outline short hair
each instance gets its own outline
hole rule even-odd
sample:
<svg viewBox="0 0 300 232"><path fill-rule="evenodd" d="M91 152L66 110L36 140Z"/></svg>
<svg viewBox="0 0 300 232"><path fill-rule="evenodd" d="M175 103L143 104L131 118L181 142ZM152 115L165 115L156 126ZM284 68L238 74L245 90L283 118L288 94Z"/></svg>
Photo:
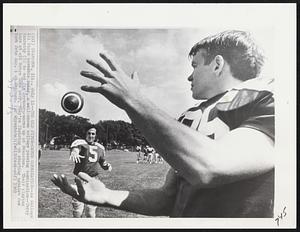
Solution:
<svg viewBox="0 0 300 232"><path fill-rule="evenodd" d="M86 134L89 130L94 129L96 132L97 134L97 130L95 126L89 126L86 131Z"/></svg>
<svg viewBox="0 0 300 232"><path fill-rule="evenodd" d="M189 57L193 57L201 49L205 49L206 53L203 53L204 60L206 65L210 64L213 59L218 55L221 55L228 64L229 64L232 75L236 78L243 81L254 78L258 77L261 71L261 69L264 63L264 56L263 52L257 45L252 37L249 32L234 30L228 30L230 31L225 31L212 36L207 37L203 39L192 47L189 53Z"/></svg>

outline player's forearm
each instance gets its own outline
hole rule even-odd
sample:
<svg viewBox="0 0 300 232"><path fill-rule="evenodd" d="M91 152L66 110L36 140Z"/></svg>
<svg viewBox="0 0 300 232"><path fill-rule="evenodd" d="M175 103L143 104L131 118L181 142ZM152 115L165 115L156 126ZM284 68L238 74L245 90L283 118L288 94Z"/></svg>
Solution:
<svg viewBox="0 0 300 232"><path fill-rule="evenodd" d="M165 198L163 194L158 190L153 189L149 190L145 190L133 192L116 190L108 190L108 196L107 203L105 206L123 210L139 214L158 216L168 216L170 208L168 204L170 200Z"/></svg>
<svg viewBox="0 0 300 232"><path fill-rule="evenodd" d="M169 164L184 177L193 184L204 184L210 179L213 157L216 157L217 146L215 141L180 123L158 108L147 99L143 99L139 98L138 100L130 102L130 103L126 111L133 122L141 131L147 139Z"/></svg>
<svg viewBox="0 0 300 232"><path fill-rule="evenodd" d="M236 129L229 133L220 140L216 141L184 125L173 119L146 99L140 99L131 102L127 109L127 113L135 124L154 147L173 168L190 183L199 187L212 187L245 179L254 177L267 172L274 168L274 165L272 157L273 147L271 139L259 131L251 129ZM240 141L238 144L234 141Z"/></svg>
<svg viewBox="0 0 300 232"><path fill-rule="evenodd" d="M123 201L124 201L128 198L129 192L130 191L116 190L106 189L106 194L107 198L106 201L105 206L117 208L120 208L121 205Z"/></svg>

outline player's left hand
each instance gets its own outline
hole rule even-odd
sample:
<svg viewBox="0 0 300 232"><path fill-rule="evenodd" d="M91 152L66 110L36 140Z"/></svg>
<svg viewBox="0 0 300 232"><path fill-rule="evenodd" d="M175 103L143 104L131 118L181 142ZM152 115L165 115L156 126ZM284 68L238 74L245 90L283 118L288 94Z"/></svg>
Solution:
<svg viewBox="0 0 300 232"><path fill-rule="evenodd" d="M88 175L88 174L81 172L78 175L79 178L75 178L76 186L75 188L74 186L70 185L67 179L64 175L58 176L55 174L53 175L53 179L50 180L57 186L65 193L75 198L80 201L85 203L97 205L101 205L107 203L107 200L109 196L108 190L102 182L98 179L93 178Z"/></svg>
<svg viewBox="0 0 300 232"><path fill-rule="evenodd" d="M81 89L88 92L97 92L101 94L114 104L119 107L125 110L131 105L138 101L142 95L141 93L139 80L136 71L129 77L113 59L104 53L99 53L101 60L97 61L91 60L87 60L87 63L96 68L99 72L81 71L81 75L88 78L98 82L98 84L91 86L82 86Z"/></svg>
<svg viewBox="0 0 300 232"><path fill-rule="evenodd" d="M52 179L51 180L55 185L59 187L62 191L63 192L77 199L79 195L76 187L71 185L68 181L66 177L63 174L59 176L56 174L54 174Z"/></svg>

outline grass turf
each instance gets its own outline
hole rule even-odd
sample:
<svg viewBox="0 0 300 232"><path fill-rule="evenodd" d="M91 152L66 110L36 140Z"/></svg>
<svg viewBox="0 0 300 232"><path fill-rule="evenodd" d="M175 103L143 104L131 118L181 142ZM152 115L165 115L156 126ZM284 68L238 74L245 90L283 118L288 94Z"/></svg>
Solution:
<svg viewBox="0 0 300 232"><path fill-rule="evenodd" d="M73 181L74 177L72 173L75 164L69 160L69 151L62 151L44 150L40 160L38 182L39 186L38 197L38 201L39 207L38 216L44 218L68 218L72 217L71 197L61 192L50 180L54 173L59 174L65 174L68 178L68 179ZM113 168L112 172L102 171L102 182L110 189L130 190L160 187L164 181L166 173L169 167L167 163L160 164L136 163L136 152L127 152L116 150L106 151L106 160L112 164ZM96 217L109 218L133 218L148 217L146 216L132 213L115 209L102 207L97 207Z"/></svg>

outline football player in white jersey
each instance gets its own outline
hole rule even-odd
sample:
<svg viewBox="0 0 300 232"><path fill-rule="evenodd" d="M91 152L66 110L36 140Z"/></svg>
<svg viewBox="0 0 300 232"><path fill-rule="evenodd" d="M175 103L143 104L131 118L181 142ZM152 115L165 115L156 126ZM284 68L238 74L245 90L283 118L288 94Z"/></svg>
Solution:
<svg viewBox="0 0 300 232"><path fill-rule="evenodd" d="M159 153L155 152L155 163L161 163L159 164L163 163L163 160L162 155L161 157Z"/></svg>
<svg viewBox="0 0 300 232"><path fill-rule="evenodd" d="M144 150L144 153L143 162L146 163L148 162L148 149L149 145L146 145L143 150Z"/></svg>
<svg viewBox="0 0 300 232"><path fill-rule="evenodd" d="M150 148L149 146L147 153L148 151L148 163L151 164L155 162L155 152L154 148L150 146Z"/></svg>
<svg viewBox="0 0 300 232"><path fill-rule="evenodd" d="M89 183L84 184L79 180L75 183L84 190L85 194L77 193L69 185L66 178L61 176L54 176L53 182L65 192L83 201L91 202L137 213L149 215L161 215L173 217L209 217L232 218L242 217L259 218L273 218L274 185L274 109L273 80L259 77L264 61L264 56L249 32L234 30L226 31L204 38L191 48L189 55L192 59L193 73L187 78L191 83L191 90L193 98L197 100L205 100L198 105L189 109L176 121L156 106L144 95L135 72L129 77L115 61L104 53L100 53L101 62L86 60L90 65L96 68L99 72L82 71L81 75L97 82L94 86L81 86L82 90L90 92L97 92L101 94L114 104L124 110L153 147L160 153L171 168L167 174L164 185L160 188L130 191L108 189L100 180L92 181L90 176L84 173L79 173L80 179ZM103 65L103 61L107 63L109 67Z"/></svg>
<svg viewBox="0 0 300 232"><path fill-rule="evenodd" d="M104 146L97 142L95 142L96 136L96 128L93 127L87 130L85 139L76 139L71 145L70 159L75 163L75 167L73 172L76 176L80 172L84 172L96 179L99 178L102 169L110 171L112 170L112 166L104 159L105 155L105 150ZM96 217L96 210L97 206L88 204L84 205L85 204L74 198L72 199L73 213L73 217L79 218L83 216L84 206L85 206L85 213L86 217Z"/></svg>
<svg viewBox="0 0 300 232"><path fill-rule="evenodd" d="M142 159L142 149L140 145L137 145L136 148L137 154L137 158L136 163L139 163Z"/></svg>

